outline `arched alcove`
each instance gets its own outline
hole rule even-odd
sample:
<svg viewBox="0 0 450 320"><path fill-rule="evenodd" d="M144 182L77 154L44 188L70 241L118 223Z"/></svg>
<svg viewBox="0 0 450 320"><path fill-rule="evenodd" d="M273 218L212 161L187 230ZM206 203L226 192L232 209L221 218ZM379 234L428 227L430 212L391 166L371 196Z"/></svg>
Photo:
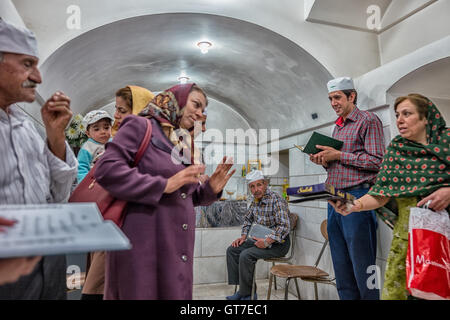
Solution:
<svg viewBox="0 0 450 320"><path fill-rule="evenodd" d="M425 65L409 73L396 82L387 92L388 97L395 100L395 98L402 95L406 95L410 93L419 93L424 95L431 99L439 109L443 115L447 123L450 123L450 92L449 88L450 78L450 56Z"/></svg>

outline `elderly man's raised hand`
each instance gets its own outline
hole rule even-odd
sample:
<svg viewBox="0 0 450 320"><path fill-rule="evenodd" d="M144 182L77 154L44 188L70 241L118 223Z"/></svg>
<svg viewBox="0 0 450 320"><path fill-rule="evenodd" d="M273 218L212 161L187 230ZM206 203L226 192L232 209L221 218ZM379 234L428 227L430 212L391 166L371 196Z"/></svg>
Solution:
<svg viewBox="0 0 450 320"><path fill-rule="evenodd" d="M58 91L49 98L41 109L41 114L46 130L49 148L58 158L65 160L65 134L64 132L72 117L72 112L70 108L70 98Z"/></svg>

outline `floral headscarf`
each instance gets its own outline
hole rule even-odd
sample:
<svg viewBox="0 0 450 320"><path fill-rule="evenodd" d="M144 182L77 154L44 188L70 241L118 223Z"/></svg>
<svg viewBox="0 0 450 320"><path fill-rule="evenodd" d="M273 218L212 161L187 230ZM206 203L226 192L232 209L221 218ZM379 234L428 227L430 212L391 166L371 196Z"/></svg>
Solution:
<svg viewBox="0 0 450 320"><path fill-rule="evenodd" d="M369 191L370 195L378 196L399 197L425 196L433 192L442 187L446 187L450 186L450 156L449 151L450 129L446 127L445 121L437 108L428 98L428 112L426 129L428 145L424 145L403 138L399 135L392 140L383 159L382 165L375 184Z"/></svg>
<svg viewBox="0 0 450 320"><path fill-rule="evenodd" d="M177 85L166 90L154 97L152 101L139 113L139 116L156 119L161 125L165 134L177 149L178 153L182 157L185 164L202 164L200 151L194 146L194 142L188 130L186 129L180 128L180 123L187 101L188 96L192 88L196 84L192 83L190 84L183 84Z"/></svg>

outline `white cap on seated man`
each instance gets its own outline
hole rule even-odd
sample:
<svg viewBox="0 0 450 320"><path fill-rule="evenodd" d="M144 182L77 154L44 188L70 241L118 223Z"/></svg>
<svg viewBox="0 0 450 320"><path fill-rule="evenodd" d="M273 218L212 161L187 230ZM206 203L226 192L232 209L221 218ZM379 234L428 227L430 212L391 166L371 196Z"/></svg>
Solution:
<svg viewBox="0 0 450 320"><path fill-rule="evenodd" d="M249 184L255 181L262 180L264 180L265 179L263 174L261 170L251 170L246 176L247 184Z"/></svg>
<svg viewBox="0 0 450 320"><path fill-rule="evenodd" d="M254 170L249 172L246 176L248 187L254 198L256 202L260 201L263 197L266 192L268 183L263 174L261 170Z"/></svg>

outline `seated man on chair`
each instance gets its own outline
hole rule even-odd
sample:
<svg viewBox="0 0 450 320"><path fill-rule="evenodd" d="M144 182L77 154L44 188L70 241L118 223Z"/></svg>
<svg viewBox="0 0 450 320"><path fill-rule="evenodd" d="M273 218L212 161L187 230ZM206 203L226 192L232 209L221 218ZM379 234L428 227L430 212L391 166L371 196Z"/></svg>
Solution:
<svg viewBox="0 0 450 320"><path fill-rule="evenodd" d="M248 173L246 177L249 188L254 198L244 218L244 223L242 228L241 237L232 242L231 246L227 250L227 258L228 280L229 284L239 284L239 290L234 295L226 297L229 300L250 300L255 266L258 259L263 259L279 257L286 255L289 250L290 244L289 234L290 226L288 204L282 197L268 188L268 184L260 170L255 170ZM250 228L252 224L258 224L269 228L272 230L270 234L264 238L255 238L251 239L247 238ZM256 298L256 287L255 289L255 300Z"/></svg>

